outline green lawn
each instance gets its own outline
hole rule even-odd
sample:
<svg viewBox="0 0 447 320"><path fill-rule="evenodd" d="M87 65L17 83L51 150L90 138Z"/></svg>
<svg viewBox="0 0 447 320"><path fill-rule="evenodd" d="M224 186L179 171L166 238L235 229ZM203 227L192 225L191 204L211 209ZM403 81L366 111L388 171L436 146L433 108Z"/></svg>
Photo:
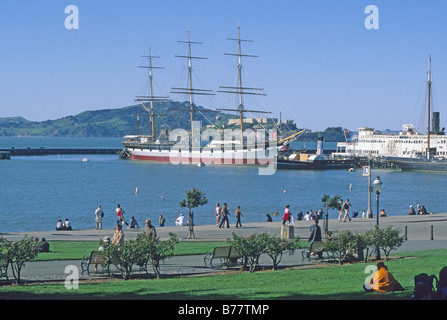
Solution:
<svg viewBox="0 0 447 320"><path fill-rule="evenodd" d="M361 263L338 265L320 268L268 271L258 271L253 273L243 272L239 273L193 277L181 277L143 280L109 281L94 283L80 283L79 289L67 290L63 283L50 285L46 284L41 284L21 286L6 286L0 287L0 298L5 299L144 299L181 300L185 299L198 300L236 300L241 299L256 300L317 299L332 300L401 299L409 299L414 287L414 276L420 273L425 273L438 275L441 268L447 265L447 250L434 250L421 252L399 253L399 259L391 260L385 263L399 282L405 287L406 291L394 293L365 293L362 288L365 278L371 273L365 272L368 266L374 266L375 263Z"/></svg>
<svg viewBox="0 0 447 320"><path fill-rule="evenodd" d="M51 252L45 253L39 253L35 261L62 260L80 260L85 256L89 256L92 250L97 250L100 245L100 242L81 242L59 241L49 242ZM225 242L192 242L182 241L176 245L174 251L176 255L185 255L204 254L209 251L212 251L215 246L229 245Z"/></svg>

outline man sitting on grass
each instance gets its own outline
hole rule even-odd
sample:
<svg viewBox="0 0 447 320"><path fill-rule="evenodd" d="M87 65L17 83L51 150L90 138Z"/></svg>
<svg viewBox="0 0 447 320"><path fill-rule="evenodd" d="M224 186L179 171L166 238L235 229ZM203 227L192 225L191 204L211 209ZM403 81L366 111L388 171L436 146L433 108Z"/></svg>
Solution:
<svg viewBox="0 0 447 320"><path fill-rule="evenodd" d="M363 287L366 292L375 292L373 291L382 292L401 291L405 290L389 271L383 262L379 262L377 265L377 270L373 273L369 284L365 283Z"/></svg>

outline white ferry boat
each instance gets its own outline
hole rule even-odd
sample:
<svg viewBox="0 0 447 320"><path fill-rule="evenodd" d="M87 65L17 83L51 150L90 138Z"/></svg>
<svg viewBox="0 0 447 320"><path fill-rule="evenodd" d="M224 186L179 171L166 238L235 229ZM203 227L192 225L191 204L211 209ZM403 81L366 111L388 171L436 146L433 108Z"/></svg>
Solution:
<svg viewBox="0 0 447 320"><path fill-rule="evenodd" d="M417 132L413 125L404 125L399 134L387 135L378 132L371 128L360 128L357 141L338 144L336 153L340 154L340 148L344 156L348 155L356 157L383 157L384 161L394 164L403 170L416 171L443 172L447 172L447 138L445 135L445 128L440 129L439 112L433 112L432 122L430 122L431 108L431 58L429 57L428 79L427 120L427 134L422 135Z"/></svg>
<svg viewBox="0 0 447 320"><path fill-rule="evenodd" d="M337 143L337 150L333 155L353 157L391 157L414 158L427 155L428 145L428 135L419 134L411 123L402 126L402 130L397 134L384 134L379 131L369 127L359 128L358 138L351 142L341 142ZM439 158L447 158L447 137L443 131L439 131L439 127L434 126L434 129L429 137L430 145L430 151L431 155L435 155ZM434 119L436 119L439 126L439 113L434 112Z"/></svg>

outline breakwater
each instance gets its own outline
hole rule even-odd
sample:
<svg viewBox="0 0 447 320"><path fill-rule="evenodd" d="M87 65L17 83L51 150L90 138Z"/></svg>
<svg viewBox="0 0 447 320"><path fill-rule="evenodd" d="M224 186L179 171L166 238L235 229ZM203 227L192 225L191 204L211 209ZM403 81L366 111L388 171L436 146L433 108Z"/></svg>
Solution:
<svg viewBox="0 0 447 320"><path fill-rule="evenodd" d="M80 155L97 154L119 154L122 149L110 148L47 148L43 147L39 148L30 148L32 147L24 148L13 148L7 149L0 149L0 155L1 153L6 160L11 156L29 156L52 155L69 155L76 154Z"/></svg>

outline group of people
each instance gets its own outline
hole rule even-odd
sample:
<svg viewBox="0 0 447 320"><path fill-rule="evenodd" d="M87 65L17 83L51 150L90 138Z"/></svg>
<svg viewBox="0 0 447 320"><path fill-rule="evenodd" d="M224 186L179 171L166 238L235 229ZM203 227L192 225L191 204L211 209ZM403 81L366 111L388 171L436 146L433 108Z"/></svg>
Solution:
<svg viewBox="0 0 447 320"><path fill-rule="evenodd" d="M230 228L229 223L230 210L225 202L221 208L219 203L216 203L216 207L214 212L214 216L216 220L216 226L220 228L223 228L226 224L226 228ZM241 220L242 214L240 206L238 205L235 212L236 224L236 228L242 227Z"/></svg>
<svg viewBox="0 0 447 320"><path fill-rule="evenodd" d="M50 246L49 244L43 236L40 241L38 237L31 237L31 240L35 242L35 245L33 245L33 249L37 252L50 252Z"/></svg>
<svg viewBox="0 0 447 320"><path fill-rule="evenodd" d="M419 214L423 215L425 214L429 214L425 206L421 205L418 202L416 205L416 209L411 205L410 204L409 215L414 215Z"/></svg>
<svg viewBox="0 0 447 320"><path fill-rule="evenodd" d="M324 215L323 209L315 210L315 211L311 210L306 212L304 215L302 211L300 211L297 215L296 220L300 221L303 220L309 221L319 219L323 219L323 213ZM290 205L286 205L283 217L283 221L282 224L285 225L285 224L294 225L295 218L290 210ZM272 220L271 216L268 214L266 214L267 220L267 222L271 222ZM278 216L278 212L274 212L274 216Z"/></svg>
<svg viewBox="0 0 447 320"><path fill-rule="evenodd" d="M68 218L67 217L63 223L62 219L58 219L56 226L56 229L57 231L72 230L72 227L70 222Z"/></svg>
<svg viewBox="0 0 447 320"><path fill-rule="evenodd" d="M121 204L117 204L117 206L115 210L115 212L117 216L117 224L119 224L122 226L126 225L129 228L139 228L138 222L137 221L133 215L129 221L130 222L126 222L124 218L124 209L119 205ZM104 216L104 212L101 206L102 205L99 205L94 214L95 214L96 230L101 230L102 228L103 220Z"/></svg>

